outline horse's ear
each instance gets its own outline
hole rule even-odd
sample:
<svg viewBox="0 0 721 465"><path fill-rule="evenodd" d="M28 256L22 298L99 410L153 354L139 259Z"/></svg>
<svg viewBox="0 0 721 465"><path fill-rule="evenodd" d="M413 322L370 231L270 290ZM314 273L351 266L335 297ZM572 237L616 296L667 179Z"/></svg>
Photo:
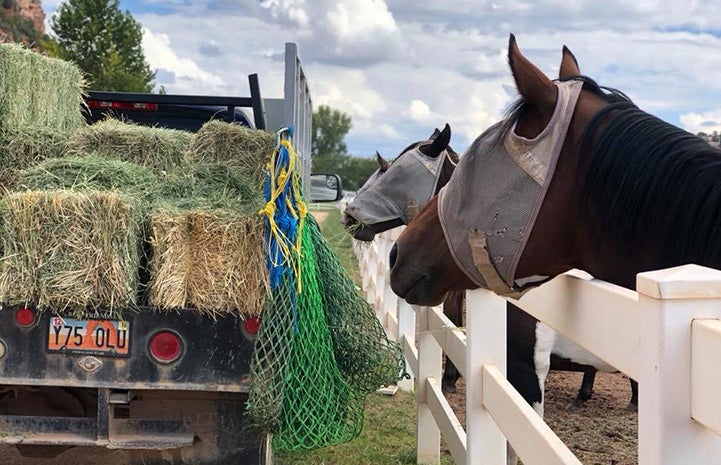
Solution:
<svg viewBox="0 0 721 465"><path fill-rule="evenodd" d="M419 150L425 155L434 158L438 157L448 146L450 142L451 135L451 131L450 127L447 123L443 130L434 138L430 144L426 144L419 147Z"/></svg>
<svg viewBox="0 0 721 465"><path fill-rule="evenodd" d="M432 134L429 138L428 140L432 140L438 137L439 134L440 136L441 131L437 128L435 128L433 133Z"/></svg>
<svg viewBox="0 0 721 465"><path fill-rule="evenodd" d="M376 151L376 158L378 162L380 167L380 171L383 172L387 171L390 165L388 161L387 161L382 157L378 151Z"/></svg>
<svg viewBox="0 0 721 465"><path fill-rule="evenodd" d="M579 66L576 58L572 52L564 45L562 52L562 59L559 71L559 79L563 79L581 75Z"/></svg>
<svg viewBox="0 0 721 465"><path fill-rule="evenodd" d="M550 79L526 58L521 53L516 42L515 36L511 34L509 40L508 58L510 67L518 90L521 96L529 102L545 109L552 110L555 106L557 95L557 88Z"/></svg>

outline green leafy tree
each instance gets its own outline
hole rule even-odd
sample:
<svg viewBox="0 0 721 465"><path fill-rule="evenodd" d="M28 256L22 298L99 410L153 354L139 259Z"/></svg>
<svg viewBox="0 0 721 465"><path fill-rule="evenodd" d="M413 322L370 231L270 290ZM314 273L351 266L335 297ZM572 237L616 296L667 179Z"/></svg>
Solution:
<svg viewBox="0 0 721 465"><path fill-rule="evenodd" d="M52 17L50 24L57 37L55 51L59 57L75 62L90 78L90 89L117 91L140 92L149 92L153 89L155 74L146 61L142 47L142 31L140 23L135 20L128 11L120 11L118 0L66 0Z"/></svg>
<svg viewBox="0 0 721 465"><path fill-rule="evenodd" d="M320 157L338 155L347 155L347 149L344 139L352 126L351 117L347 114L326 105L321 105L313 114L313 122L312 149L311 154L314 159Z"/></svg>
<svg viewBox="0 0 721 465"><path fill-rule="evenodd" d="M341 169L340 175L343 183L344 189L349 190L358 190L378 167L378 163L374 157L369 158L367 157L349 156L346 159Z"/></svg>

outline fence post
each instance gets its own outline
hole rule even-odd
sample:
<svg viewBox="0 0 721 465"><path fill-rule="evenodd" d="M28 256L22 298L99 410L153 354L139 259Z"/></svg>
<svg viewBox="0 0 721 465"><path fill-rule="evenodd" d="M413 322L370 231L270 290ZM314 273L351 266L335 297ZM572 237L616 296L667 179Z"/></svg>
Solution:
<svg viewBox="0 0 721 465"><path fill-rule="evenodd" d="M440 381L442 374L442 349L429 329L429 307L417 307L418 329L419 333L418 352L418 369L417 378L418 382L417 401L417 464L438 464L440 460L440 430L427 403L427 378L434 378Z"/></svg>
<svg viewBox="0 0 721 465"><path fill-rule="evenodd" d="M400 343L403 348L404 345L403 338L406 334L410 342L415 344L416 329L415 331L416 322L415 309L403 299L396 298L398 313L398 332L396 341ZM410 378L408 379L404 379L398 382L398 387L405 391L413 391L415 384L415 374L409 368ZM409 365L408 361L405 362Z"/></svg>
<svg viewBox="0 0 721 465"><path fill-rule="evenodd" d="M721 437L693 420L691 414L691 323L694 318L721 318L721 271L693 265L686 265L680 267L638 274L637 281L643 334L639 336L641 367L639 383L639 465L670 465L701 464L714 462L711 457L721 457Z"/></svg>
<svg viewBox="0 0 721 465"><path fill-rule="evenodd" d="M482 464L501 465L506 463L506 439L483 404L482 377L482 365L493 364L501 373L506 374L506 301L487 290L479 289L466 292L466 421L467 443L466 465Z"/></svg>
<svg viewBox="0 0 721 465"><path fill-rule="evenodd" d="M375 241L377 245L376 254L376 261L377 265L376 269L375 286L373 305L379 318L383 324L387 326L387 309L385 305L386 291L386 287L390 288L388 256L387 247L389 241L386 232L376 236Z"/></svg>

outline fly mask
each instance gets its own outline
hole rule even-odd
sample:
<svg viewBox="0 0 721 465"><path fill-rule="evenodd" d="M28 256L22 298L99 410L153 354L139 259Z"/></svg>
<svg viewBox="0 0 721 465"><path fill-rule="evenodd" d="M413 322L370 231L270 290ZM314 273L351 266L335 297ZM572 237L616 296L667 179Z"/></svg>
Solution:
<svg viewBox="0 0 721 465"><path fill-rule="evenodd" d="M401 155L390 167L385 173L375 172L359 191L353 201L347 206L345 213L356 219L360 224L367 225L377 224L399 219L406 225L417 212L417 207L426 203L436 191L443 164L446 158L450 157L446 149L438 157L430 157L420 152L419 145Z"/></svg>
<svg viewBox="0 0 721 465"><path fill-rule="evenodd" d="M515 134L515 126L505 134L498 134L502 123L495 124L477 138L462 157L450 181L439 193L439 216L447 243L457 265L479 286L490 289L500 295L517 296L526 290L545 281L547 277L516 276L516 269L550 184L583 83L579 81L557 82L558 98L550 122L536 138L527 139ZM502 136L502 143L496 142Z"/></svg>

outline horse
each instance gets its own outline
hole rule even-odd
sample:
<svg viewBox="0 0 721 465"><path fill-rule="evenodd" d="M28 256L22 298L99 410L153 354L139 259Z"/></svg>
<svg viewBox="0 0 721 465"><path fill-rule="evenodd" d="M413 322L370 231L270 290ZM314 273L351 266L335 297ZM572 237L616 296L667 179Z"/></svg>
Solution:
<svg viewBox="0 0 721 465"><path fill-rule="evenodd" d="M364 184L343 213L343 224L357 240L371 241L377 234L402 224L407 224L412 220L413 208L421 207L447 183L458 162L458 155L450 146L451 127L447 124L441 132L436 128L427 141L419 141L407 146L391 164L376 151L376 157L379 167ZM535 350L537 333L550 334L554 342L550 357L550 370L579 371L585 373L577 397L568 405L567 410L576 411L582 409L585 401L591 398L596 374L598 367L605 371L616 371L562 336L554 337L549 327L537 327L540 323L509 302L507 307L509 368L512 383L526 393L527 401L532 405L541 401L541 394L530 387L529 377L537 378L542 387L548 368L542 353ZM464 292L448 292L443 304L444 312L456 326L463 326ZM457 379L461 376L451 360L446 360L442 381L443 390L450 393L455 392ZM637 384L631 380L632 396L629 409L637 409ZM525 344L518 341L524 340L529 341ZM538 362L539 370L534 366Z"/></svg>
<svg viewBox="0 0 721 465"><path fill-rule="evenodd" d="M411 144L403 150L393 163L388 162L376 150L376 157L379 167L368 179L358 191L343 213L342 223L355 239L366 242L372 241L375 235L402 225L408 224L419 207L423 205L448 181L458 161L458 154L449 146L451 134L450 126L446 124L442 131L436 128L427 141L419 141ZM461 292L448 294L444 301L444 314L457 326L463 326L463 312L464 298ZM444 392L451 393L456 392L456 382L461 376L452 361L446 359L441 385Z"/></svg>
<svg viewBox="0 0 721 465"><path fill-rule="evenodd" d="M503 119L480 135L464 154L452 178L439 194L429 201L399 238L390 253L391 285L395 293L412 303L434 306L447 291L485 287L503 295L518 294L572 268L583 269L598 278L632 290L637 273L691 263L719 268L721 264L721 242L714 239L721 226L721 185L721 152L695 136L641 110L621 91L601 86L581 73L575 56L564 45L559 81L553 82L522 54L513 35L509 36L508 61L520 98L511 106ZM511 189L494 186L488 175L514 177L516 183ZM527 216L519 222L508 216L510 211ZM501 195L479 192L474 186L505 193ZM517 193L524 191L527 195L525 204Z"/></svg>

